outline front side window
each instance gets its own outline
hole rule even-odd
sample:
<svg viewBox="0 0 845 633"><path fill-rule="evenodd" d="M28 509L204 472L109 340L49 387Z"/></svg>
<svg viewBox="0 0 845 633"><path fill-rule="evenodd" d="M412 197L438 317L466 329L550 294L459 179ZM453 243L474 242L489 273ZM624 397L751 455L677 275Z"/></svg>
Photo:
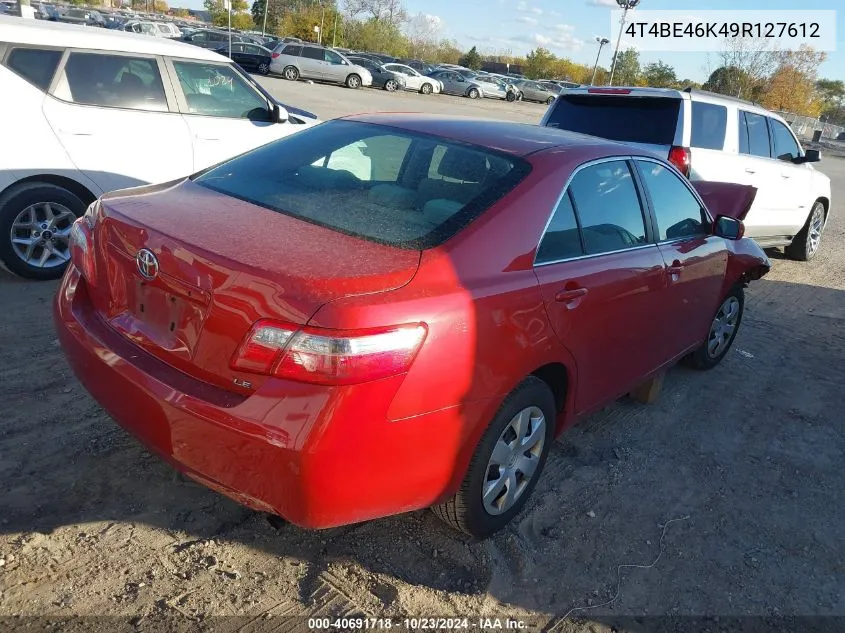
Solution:
<svg viewBox="0 0 845 633"><path fill-rule="evenodd" d="M168 107L157 62L151 59L103 54L83 53L70 53L64 71L64 81L55 93L57 97L80 104L154 111L166 111Z"/></svg>
<svg viewBox="0 0 845 633"><path fill-rule="evenodd" d="M438 245L462 229L520 182L530 170L530 166L520 158L501 155L485 148L456 144L444 139L360 122L339 120L328 122L274 142L235 158L195 177L195 182L211 189L303 220L366 239L406 248L428 248ZM440 159L436 166L431 166L436 156Z"/></svg>
<svg viewBox="0 0 845 633"><path fill-rule="evenodd" d="M189 113L210 116L250 119L256 121L269 121L269 107L267 102L247 84L245 80L231 66L205 63L174 61L173 64L186 100Z"/></svg>
<svg viewBox="0 0 845 633"><path fill-rule="evenodd" d="M62 51L30 48L13 48L8 54L5 65L28 81L45 91L49 86L62 55Z"/></svg>
<svg viewBox="0 0 845 633"><path fill-rule="evenodd" d="M669 169L659 163L638 160L637 164L645 186L650 196L659 234L659 239L663 241L710 234L710 220L698 200L678 176Z"/></svg>
<svg viewBox="0 0 845 633"><path fill-rule="evenodd" d="M773 119L769 119L769 123L771 127L774 146L774 156L781 160L791 161L801 155L801 150L790 130L781 122Z"/></svg>
<svg viewBox="0 0 845 633"><path fill-rule="evenodd" d="M329 50L324 50L324 61L328 62L334 65L343 65L343 60L340 55L334 52Z"/></svg>
<svg viewBox="0 0 845 633"><path fill-rule="evenodd" d="M740 111L740 124L739 128L740 140L740 153L756 156L770 158L771 154L768 129L766 117L756 114L744 111Z"/></svg>
<svg viewBox="0 0 845 633"><path fill-rule="evenodd" d="M641 205L628 164L622 159L588 166L579 171L572 180L569 188L577 215L580 220L586 253L591 255L615 251L637 246L647 243L645 225Z"/></svg>
<svg viewBox="0 0 845 633"><path fill-rule="evenodd" d="M692 113L692 125L691 146L704 149L723 150L726 134L727 116L727 107L719 105L693 101L691 105Z"/></svg>
<svg viewBox="0 0 845 633"><path fill-rule="evenodd" d="M207 32L199 32L190 36L191 41L196 42L203 42L208 41L208 36Z"/></svg>
<svg viewBox="0 0 845 633"><path fill-rule="evenodd" d="M542 239L535 260L537 264L550 263L584 255L583 247L570 192L568 190L563 196L555 211Z"/></svg>

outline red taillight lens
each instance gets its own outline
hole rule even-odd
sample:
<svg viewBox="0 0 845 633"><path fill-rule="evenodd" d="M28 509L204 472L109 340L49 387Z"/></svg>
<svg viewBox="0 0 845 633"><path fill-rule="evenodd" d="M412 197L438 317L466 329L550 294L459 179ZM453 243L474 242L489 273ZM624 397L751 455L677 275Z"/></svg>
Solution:
<svg viewBox="0 0 845 633"><path fill-rule="evenodd" d="M689 148L677 146L672 146L669 152L668 159L681 173L688 177L689 177L691 168L691 154Z"/></svg>
<svg viewBox="0 0 845 633"><path fill-rule="evenodd" d="M277 52L273 52L271 55L272 58L275 59L279 57L280 57L280 53Z"/></svg>
<svg viewBox="0 0 845 633"><path fill-rule="evenodd" d="M427 333L424 324L412 324L380 329L345 331L303 328L268 320L256 322L230 363L233 369L258 373L304 382L329 385L341 385L365 382L403 373L410 367Z"/></svg>
<svg viewBox="0 0 845 633"><path fill-rule="evenodd" d="M78 218L72 225L68 242L71 260L87 282L93 284L96 278L95 261L93 246L93 221L87 213L82 217Z"/></svg>

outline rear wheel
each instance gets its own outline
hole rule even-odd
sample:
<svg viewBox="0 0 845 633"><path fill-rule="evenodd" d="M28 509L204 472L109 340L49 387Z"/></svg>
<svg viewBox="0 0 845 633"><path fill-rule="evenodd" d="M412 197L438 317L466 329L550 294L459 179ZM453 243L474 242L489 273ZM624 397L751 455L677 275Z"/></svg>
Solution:
<svg viewBox="0 0 845 633"><path fill-rule="evenodd" d="M354 89L358 89L362 83L360 76L356 74L350 74L347 78L345 84L348 88Z"/></svg>
<svg viewBox="0 0 845 633"><path fill-rule="evenodd" d="M802 229L795 237L792 242L784 249L787 256L793 259L801 261L809 261L817 254L820 244L825 223L825 214L824 205L818 200L813 206L809 215L807 221Z"/></svg>
<svg viewBox="0 0 845 633"><path fill-rule="evenodd" d="M547 383L531 375L523 381L504 401L478 444L460 489L455 496L432 509L437 516L454 528L479 538L484 538L503 528L522 509L534 488L544 465L553 439L555 418L555 399Z"/></svg>
<svg viewBox="0 0 845 633"><path fill-rule="evenodd" d="M707 338L702 345L685 359L686 364L700 370L708 370L719 364L730 349L738 331L744 311L744 291L741 285L735 285L723 300L713 319Z"/></svg>
<svg viewBox="0 0 845 633"><path fill-rule="evenodd" d="M396 81L391 79L392 80L389 80L385 83L384 88L386 91L393 92L397 90L398 85Z"/></svg>
<svg viewBox="0 0 845 633"><path fill-rule="evenodd" d="M258 65L258 70L259 74L266 75L270 74L269 73L269 64L263 62Z"/></svg>
<svg viewBox="0 0 845 633"><path fill-rule="evenodd" d="M420 87L420 92L425 95L430 95L433 91L433 86L429 83L425 83Z"/></svg>
<svg viewBox="0 0 845 633"><path fill-rule="evenodd" d="M468 97L472 99L476 99L480 97L480 94L477 88L471 88L468 93Z"/></svg>
<svg viewBox="0 0 845 633"><path fill-rule="evenodd" d="M509 102L514 102L517 98L516 94L512 91L508 91L506 96L506 100Z"/></svg>
<svg viewBox="0 0 845 633"><path fill-rule="evenodd" d="M555 102L555 97L550 96L546 101L547 106L548 105L550 105Z"/></svg>
<svg viewBox="0 0 845 633"><path fill-rule="evenodd" d="M85 203L71 192L61 187L45 183L31 183L13 191L0 200L0 258L11 272L26 278L40 280L56 279L62 275L70 259L69 240L72 223L85 212Z"/></svg>
<svg viewBox="0 0 845 633"><path fill-rule="evenodd" d="M288 66L284 68L283 73L284 78L290 81L296 81L299 77L299 72L297 68L293 66Z"/></svg>

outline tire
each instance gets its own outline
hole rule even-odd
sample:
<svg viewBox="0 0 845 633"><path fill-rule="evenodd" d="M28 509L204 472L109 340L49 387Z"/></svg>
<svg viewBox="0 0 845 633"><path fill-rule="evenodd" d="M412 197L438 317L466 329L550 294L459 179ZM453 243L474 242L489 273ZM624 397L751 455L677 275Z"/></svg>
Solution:
<svg viewBox="0 0 845 633"><path fill-rule="evenodd" d="M507 102L512 102L516 101L517 97L515 93L511 91L508 91L506 97Z"/></svg>
<svg viewBox="0 0 845 633"><path fill-rule="evenodd" d="M524 100L524 93L520 92L517 95L517 100L522 101Z"/></svg>
<svg viewBox="0 0 845 633"><path fill-rule="evenodd" d="M475 88L471 88L467 94L467 96L471 99L478 99L480 96L479 90Z"/></svg>
<svg viewBox="0 0 845 633"><path fill-rule="evenodd" d="M73 193L61 187L45 183L30 183L11 191L0 200L0 258L10 271L24 278L38 280L47 280L59 278L63 274L69 260L68 239L72 223L85 212L85 203ZM31 244L25 245L19 240L34 240ZM46 232L49 245L41 241ZM29 262L23 258L30 252ZM42 260L44 265L38 265Z"/></svg>
<svg viewBox="0 0 845 633"><path fill-rule="evenodd" d="M545 104L550 105L554 103L555 99L555 97L551 97L551 96L546 100Z"/></svg>
<svg viewBox="0 0 845 633"><path fill-rule="evenodd" d="M744 312L744 291L742 285L735 285L722 301L713 319L707 338L700 347L684 359L686 364L698 370L708 370L713 368L721 362L732 346L741 323ZM731 330L727 333L724 328L725 324L732 324ZM714 348L714 343L717 339L722 342ZM729 318L729 314L734 314L733 318ZM735 315L731 310L736 309Z"/></svg>
<svg viewBox="0 0 845 633"><path fill-rule="evenodd" d="M556 412L554 396L546 383L535 376L529 376L506 397L480 441L472 457L465 477L459 490L452 498L432 508L433 512L451 527L477 538L486 538L502 528L523 508L535 486L544 466L554 435ZM524 428L536 430L536 444L532 445L534 450L519 452L508 451L507 438L517 438L513 425L521 414L530 413L530 423ZM491 475L505 482L493 503L495 507L500 500L505 506L510 485L515 486L516 496L512 504L498 513L491 513L483 497L483 490ZM499 452L498 459L503 459L502 450L511 459L518 459L517 465L501 468L492 463L495 457L494 453ZM533 471L528 479L519 479L518 463L532 464ZM513 478L504 475L509 468L515 468ZM537 430L541 415L545 427Z"/></svg>
<svg viewBox="0 0 845 633"><path fill-rule="evenodd" d="M269 64L265 63L261 63L258 67L258 73L262 75L269 75Z"/></svg>
<svg viewBox="0 0 845 633"><path fill-rule="evenodd" d="M825 223L825 211L823 203L816 201L811 210L804 226L789 245L785 247L784 251L786 255L792 259L799 261L810 261L818 252Z"/></svg>
<svg viewBox="0 0 845 633"><path fill-rule="evenodd" d="M353 89L358 89L362 85L362 81L359 75L353 73L349 75L346 79L345 84L348 88Z"/></svg>
<svg viewBox="0 0 845 633"><path fill-rule="evenodd" d="M389 80L385 82L384 89L389 92L394 92L397 90L398 86L397 82L394 80Z"/></svg>
<svg viewBox="0 0 845 633"><path fill-rule="evenodd" d="M298 81L300 74L297 68L293 66L286 66L283 71L283 77L290 81Z"/></svg>
<svg viewBox="0 0 845 633"><path fill-rule="evenodd" d="M432 94L433 90L433 86L429 83L424 83L421 87L420 89L420 93L426 95Z"/></svg>

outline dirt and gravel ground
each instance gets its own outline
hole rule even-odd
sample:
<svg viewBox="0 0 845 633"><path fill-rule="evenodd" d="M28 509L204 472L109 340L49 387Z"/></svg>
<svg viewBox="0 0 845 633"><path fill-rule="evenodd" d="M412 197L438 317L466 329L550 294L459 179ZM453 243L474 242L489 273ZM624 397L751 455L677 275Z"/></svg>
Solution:
<svg viewBox="0 0 845 633"><path fill-rule="evenodd" d="M685 616L719 616L711 630L729 630L727 616L845 615L845 439L842 428L845 388L845 219L836 205L818 258L810 264L792 262L773 251L773 272L748 291L746 318L732 353L718 369L705 374L679 368L669 373L660 402L649 407L622 400L581 423L556 444L530 506L511 527L487 542L473 542L452 532L427 511L327 531L307 532L288 525L276 531L264 518L178 476L114 424L75 382L58 348L49 312L56 283L31 283L0 275L0 616L122 615L122 619L77 621L78 630L160 630L167 622L245 631L307 630L307 620L287 618L294 615L443 616L510 615L535 628L558 631L650 630L665 620L618 620L624 616L671 616L672 631L701 624ZM358 91L270 79L265 83L283 99L324 116L375 109L444 111L537 121L544 107ZM835 201L845 198L845 160L829 159L820 168L833 178ZM2 619L0 628L35 626L48 621Z"/></svg>

